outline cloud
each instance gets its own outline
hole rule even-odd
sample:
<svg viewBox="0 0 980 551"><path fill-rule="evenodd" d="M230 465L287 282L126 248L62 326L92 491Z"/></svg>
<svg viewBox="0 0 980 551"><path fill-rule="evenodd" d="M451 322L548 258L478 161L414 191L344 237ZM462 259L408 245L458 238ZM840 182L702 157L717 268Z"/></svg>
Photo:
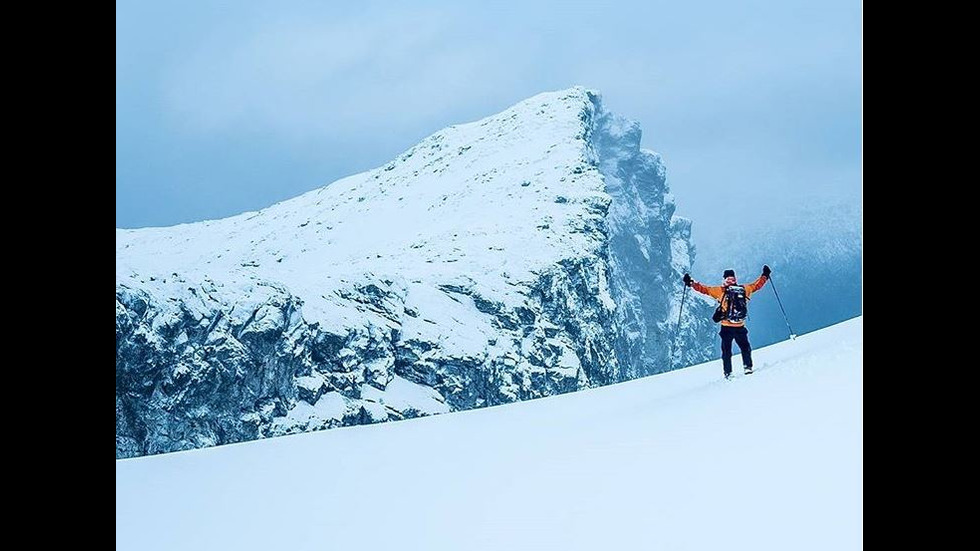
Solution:
<svg viewBox="0 0 980 551"><path fill-rule="evenodd" d="M317 18L311 20L279 19L264 23L246 32L228 37L228 43L199 49L191 58L174 69L167 80L166 107L185 130L204 133L241 131L272 132L286 139L301 139L316 135L340 135L360 132L364 126L378 125L382 120L389 131L407 127L478 102L482 99L465 92L476 78L496 80L502 89L508 89L528 67L516 59L504 66L497 62L496 48L469 46L460 37L452 13L409 11L374 12L333 20Z"/></svg>
<svg viewBox="0 0 980 551"><path fill-rule="evenodd" d="M808 195L855 197L860 190L861 5L842 0L817 5L801 0L765 0L747 4L640 1L616 3L443 1L338 3L300 0L285 2L247 1L233 4L211 0L151 3L122 0L117 5L117 203L129 226L219 216L266 205L338 178L377 166L441 127L485 117L535 93L580 84L602 90L608 108L638 120L644 129L643 146L663 153L680 212L695 217L699 231L722 226L712 208L750 193L763 221L769 212L789 212L810 201ZM145 201L150 190L172 190L171 196ZM190 213L184 204L208 211ZM199 200L206 191L214 203Z"/></svg>

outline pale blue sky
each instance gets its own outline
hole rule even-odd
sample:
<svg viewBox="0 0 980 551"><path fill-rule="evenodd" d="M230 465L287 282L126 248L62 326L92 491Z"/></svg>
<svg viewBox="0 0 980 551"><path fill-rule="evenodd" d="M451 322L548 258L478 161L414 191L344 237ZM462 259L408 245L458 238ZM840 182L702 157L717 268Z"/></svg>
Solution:
<svg viewBox="0 0 980 551"><path fill-rule="evenodd" d="M861 194L861 3L837 0L571 2L445 2L177 1L161 2L118 0L116 31L116 227L164 225L221 217L261 208L354 173L381 165L425 136L445 126L485 117L536 93L579 84L602 91L607 107L642 123L643 145L664 155L679 214L695 219L695 236L710 240L734 222L717 214L738 204L742 224L759 224L771 217L787 217L814 203L859 203Z"/></svg>

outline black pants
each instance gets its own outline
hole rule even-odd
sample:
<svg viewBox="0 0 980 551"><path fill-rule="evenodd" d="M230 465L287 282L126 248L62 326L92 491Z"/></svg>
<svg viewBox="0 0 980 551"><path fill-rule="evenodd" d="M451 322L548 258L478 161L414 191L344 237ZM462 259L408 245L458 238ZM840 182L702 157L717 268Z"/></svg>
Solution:
<svg viewBox="0 0 980 551"><path fill-rule="evenodd" d="M751 346L747 338L748 330L744 327L734 327L722 326L719 334L721 338L721 346L723 366L725 375L729 375L732 370L732 341L734 340L741 352L744 367L752 367L751 350Z"/></svg>

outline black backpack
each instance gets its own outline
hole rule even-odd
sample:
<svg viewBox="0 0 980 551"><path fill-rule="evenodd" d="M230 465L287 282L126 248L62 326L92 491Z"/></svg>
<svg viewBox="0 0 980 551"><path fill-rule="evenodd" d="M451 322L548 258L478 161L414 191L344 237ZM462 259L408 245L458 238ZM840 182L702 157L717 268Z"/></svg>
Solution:
<svg viewBox="0 0 980 551"><path fill-rule="evenodd" d="M739 322L744 321L747 316L747 299L744 286L738 285L731 285L725 288L722 302L717 308L712 318L715 323L725 320L732 322Z"/></svg>

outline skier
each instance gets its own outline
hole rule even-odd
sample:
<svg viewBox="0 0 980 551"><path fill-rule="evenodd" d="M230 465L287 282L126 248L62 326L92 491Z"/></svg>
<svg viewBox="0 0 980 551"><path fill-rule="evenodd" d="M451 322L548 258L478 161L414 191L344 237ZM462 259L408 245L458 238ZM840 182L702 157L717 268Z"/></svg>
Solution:
<svg viewBox="0 0 980 551"><path fill-rule="evenodd" d="M720 337L724 375L726 379L731 379L732 365L732 341L734 340L741 352L744 371L746 375L753 373L753 364L751 356L751 347L747 337L748 331L744 324L747 313L747 301L754 292L762 288L768 280L771 270L768 265L764 265L761 277L746 286L738 285L734 270L728 269L723 272L724 283L720 286L706 286L692 279L686 272L683 277L684 283L696 291L711 297L720 303L713 319L721 322Z"/></svg>

